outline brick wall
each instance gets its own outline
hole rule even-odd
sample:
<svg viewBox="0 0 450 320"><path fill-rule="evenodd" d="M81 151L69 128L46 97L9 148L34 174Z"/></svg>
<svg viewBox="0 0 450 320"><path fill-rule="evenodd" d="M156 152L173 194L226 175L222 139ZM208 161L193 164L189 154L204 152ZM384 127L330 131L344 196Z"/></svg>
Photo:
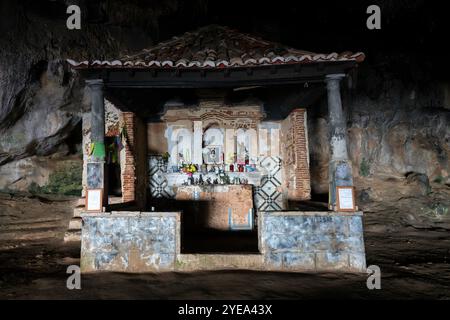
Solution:
<svg viewBox="0 0 450 320"><path fill-rule="evenodd" d="M123 119L126 133L127 137L127 142L125 145L125 154L122 172L122 196L123 202L129 202L135 200L136 181L135 180L136 172L134 152L135 142L135 124L136 118L134 113L130 112L123 112Z"/></svg>
<svg viewBox="0 0 450 320"><path fill-rule="evenodd" d="M298 108L293 110L287 118L283 120L281 132L282 136L281 144L282 148L283 163L285 171L287 195L289 200L306 200L311 198L310 176L309 165L309 157L306 114L306 110Z"/></svg>

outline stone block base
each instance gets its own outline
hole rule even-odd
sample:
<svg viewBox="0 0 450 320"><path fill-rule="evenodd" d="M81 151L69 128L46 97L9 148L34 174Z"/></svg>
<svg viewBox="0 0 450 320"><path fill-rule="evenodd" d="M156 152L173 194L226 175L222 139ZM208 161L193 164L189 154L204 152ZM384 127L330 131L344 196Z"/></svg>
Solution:
<svg viewBox="0 0 450 320"><path fill-rule="evenodd" d="M184 271L230 269L244 269L286 271L327 271L366 272L366 267L362 220L362 213L322 212L278 212L259 212L259 254L180 254L180 212L118 212L95 214L82 214L83 223L82 230L81 266L82 272L99 271L140 272L167 271Z"/></svg>
<svg viewBox="0 0 450 320"><path fill-rule="evenodd" d="M132 212L111 212L113 213L89 214L83 214L81 257L81 268L83 272L104 270L109 271L136 272L143 272L173 270L176 265L176 258L180 251L180 233L179 226L180 214L176 212L165 212L161 213L155 212L148 213Z"/></svg>
<svg viewBox="0 0 450 320"><path fill-rule="evenodd" d="M264 257L264 263L268 269L277 270L312 270L319 271L338 270L354 272L365 272L366 268L362 221L362 212L353 213L331 212L264 212L259 215L260 250Z"/></svg>

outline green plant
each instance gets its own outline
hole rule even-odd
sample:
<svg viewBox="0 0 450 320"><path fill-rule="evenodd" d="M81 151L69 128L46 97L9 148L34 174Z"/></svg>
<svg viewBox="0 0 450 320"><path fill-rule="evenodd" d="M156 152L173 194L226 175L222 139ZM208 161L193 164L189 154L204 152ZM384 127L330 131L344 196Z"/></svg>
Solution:
<svg viewBox="0 0 450 320"><path fill-rule="evenodd" d="M370 173L370 164L368 160L366 160L363 156L361 163L360 162L359 174L364 177L367 177Z"/></svg>
<svg viewBox="0 0 450 320"><path fill-rule="evenodd" d="M181 268L186 265L185 264L184 262L177 259L175 263L177 269L178 268Z"/></svg>
<svg viewBox="0 0 450 320"><path fill-rule="evenodd" d="M440 175L436 177L433 181L434 182L440 184L444 183L445 180L443 176Z"/></svg>
<svg viewBox="0 0 450 320"><path fill-rule="evenodd" d="M165 152L162 156L163 160L167 162L169 160L170 156L169 152Z"/></svg>
<svg viewBox="0 0 450 320"><path fill-rule="evenodd" d="M29 193L33 194L37 194L42 193L41 188L36 182L32 182L29 187L28 189Z"/></svg>
<svg viewBox="0 0 450 320"><path fill-rule="evenodd" d="M48 183L46 185L42 186L37 185L34 181L29 188L29 192L33 194L50 194L73 195L80 195L82 188L82 163L78 161L74 161L64 165L57 170L50 174Z"/></svg>

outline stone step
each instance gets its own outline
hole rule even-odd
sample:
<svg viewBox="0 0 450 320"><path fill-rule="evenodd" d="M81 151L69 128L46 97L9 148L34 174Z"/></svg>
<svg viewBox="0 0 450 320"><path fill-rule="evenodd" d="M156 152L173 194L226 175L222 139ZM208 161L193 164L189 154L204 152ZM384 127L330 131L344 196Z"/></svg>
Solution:
<svg viewBox="0 0 450 320"><path fill-rule="evenodd" d="M80 242L81 240L81 230L74 230L70 229L66 231L64 238L64 242Z"/></svg>
<svg viewBox="0 0 450 320"><path fill-rule="evenodd" d="M81 207L74 208L73 213L73 217L76 218L81 218L81 212L82 214L85 210L85 206Z"/></svg>
<svg viewBox="0 0 450 320"><path fill-rule="evenodd" d="M84 207L85 205L85 200L86 202L85 198L79 198L76 202L75 206L78 207Z"/></svg>
<svg viewBox="0 0 450 320"><path fill-rule="evenodd" d="M110 196L108 198L108 203L111 204L115 204L122 203L122 197Z"/></svg>
<svg viewBox="0 0 450 320"><path fill-rule="evenodd" d="M69 230L81 230L82 226L82 218L80 217L74 217L70 220L69 225Z"/></svg>
<svg viewBox="0 0 450 320"><path fill-rule="evenodd" d="M263 268L263 264L264 256L261 254L225 254L218 253L214 254L179 254L177 257L176 268L178 271L209 270L238 269L246 269L259 270Z"/></svg>

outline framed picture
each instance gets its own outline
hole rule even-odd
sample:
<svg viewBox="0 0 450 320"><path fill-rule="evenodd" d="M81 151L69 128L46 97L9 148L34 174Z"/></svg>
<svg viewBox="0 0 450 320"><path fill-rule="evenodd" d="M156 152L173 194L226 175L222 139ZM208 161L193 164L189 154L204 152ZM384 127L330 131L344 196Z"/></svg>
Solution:
<svg viewBox="0 0 450 320"><path fill-rule="evenodd" d="M208 146L205 148L204 157L204 163L209 164L219 164L223 163L222 154L222 147L220 146Z"/></svg>
<svg viewBox="0 0 450 320"><path fill-rule="evenodd" d="M345 211L352 212L356 211L355 196L354 186L337 186L336 189L336 211Z"/></svg>
<svg viewBox="0 0 450 320"><path fill-rule="evenodd" d="M85 207L86 211L91 212L102 212L103 210L103 190L101 189L88 189L86 192L86 202Z"/></svg>

